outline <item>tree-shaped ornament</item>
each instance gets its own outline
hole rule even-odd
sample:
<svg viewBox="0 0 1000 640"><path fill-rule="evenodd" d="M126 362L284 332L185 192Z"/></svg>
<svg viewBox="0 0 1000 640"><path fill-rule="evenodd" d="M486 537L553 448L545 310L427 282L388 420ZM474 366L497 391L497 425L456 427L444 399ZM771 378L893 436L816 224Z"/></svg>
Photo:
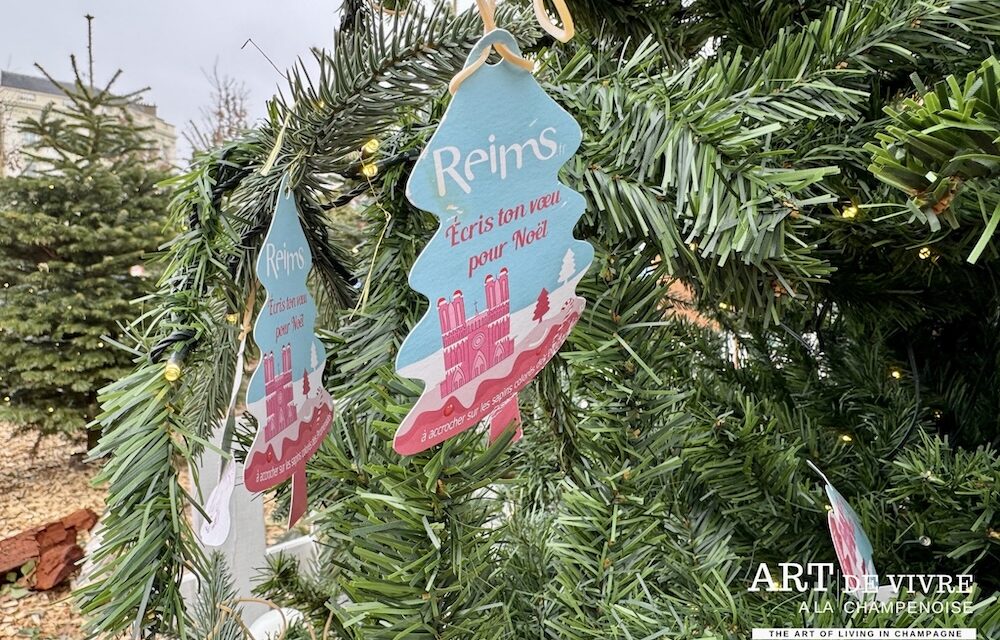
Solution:
<svg viewBox="0 0 1000 640"><path fill-rule="evenodd" d="M513 423L520 425L517 395L557 352L584 309L585 300L575 294L575 287L593 260L593 247L573 238L573 229L584 209L585 199L558 181L557 174L581 143L581 130L575 120L544 92L529 70L503 59L497 64L482 64L490 46L521 56L512 34L495 28L475 45L466 63L467 71L436 131L414 167L406 188L411 203L442 218L440 227L414 265L409 280L412 287L429 298L430 308L403 343L395 364L400 375L424 380L426 388L398 429L394 444L396 451L409 456L441 442L489 418L492 439Z"/></svg>
<svg viewBox="0 0 1000 640"><path fill-rule="evenodd" d="M251 378L247 392L247 409L257 420L258 430L246 458L244 482L249 491L263 491L288 479L292 479L292 498L289 525L294 524L306 511L305 462L319 447L329 428L333 414L333 401L323 385L325 354L323 346L315 336L316 306L305 284L313 261L293 197L284 181L279 191L277 207L256 263L256 274L268 294L254 326L253 336L260 352L260 363Z"/></svg>
<svg viewBox="0 0 1000 640"><path fill-rule="evenodd" d="M872 544L865 531L860 517L819 468L809 460L807 465L822 478L829 503L828 508L828 524L843 578L843 583L846 592L859 598L866 594L877 594L878 599L883 601L896 595L895 589L890 585L880 587L878 575L874 565Z"/></svg>

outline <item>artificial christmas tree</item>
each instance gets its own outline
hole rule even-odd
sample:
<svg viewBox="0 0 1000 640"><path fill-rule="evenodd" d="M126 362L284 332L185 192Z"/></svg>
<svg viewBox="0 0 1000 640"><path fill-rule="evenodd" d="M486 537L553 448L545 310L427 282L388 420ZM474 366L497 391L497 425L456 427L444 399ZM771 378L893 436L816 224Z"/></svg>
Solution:
<svg viewBox="0 0 1000 640"><path fill-rule="evenodd" d="M156 160L130 110L139 96L113 94L114 78L102 87L93 87L77 76L74 86L60 85L67 99L65 106L47 108L39 119L23 122L22 131L37 141L23 153L33 160L35 171L0 181L0 281L0 362L4 371L0 377L0 419L45 433L79 433L98 413L97 391L127 373L133 356L115 344L124 325L137 315L132 302L153 288L143 263L165 238L167 196L157 184L168 175Z"/></svg>
<svg viewBox="0 0 1000 640"><path fill-rule="evenodd" d="M478 17L412 9L386 23L361 8L321 64L315 84L293 75L290 102L273 101L268 122L244 138L202 158L180 182L173 213L192 227L176 244L165 287L154 298L164 320L135 339L145 359L104 398L110 490L103 572L81 595L94 631L189 629L176 584L184 567L215 575L178 516L185 506L173 464L198 454L196 444L222 413L236 335L223 318L241 309L253 281L251 269L283 175L288 175L315 260L315 283L327 314L328 386L339 407L330 435L307 470L323 552L318 577L276 559L262 588L268 597L303 611L312 629L343 638L747 638L754 627L977 627L982 638L1000 630L997 511L1000 506L997 269L990 214L997 206L991 127L997 88L987 60L1000 22L1000 3L985 0L732 3L700 0L690 3L570 2L582 38L560 46L540 36L532 15L510 6L496 20L541 60L537 78L583 128L583 146L559 176L589 202L575 233L595 246L595 263L576 289L588 306L558 355L520 395L525 437L512 446L510 433L490 446L474 429L410 457L392 450L393 434L422 389L392 368L402 341L429 305L408 287L407 274L439 220L411 206L402 193L410 170L444 112L445 87L480 34ZM864 606L841 588L804 594L750 588L759 563L835 562L823 483L807 462L822 470L863 521L880 574L971 574L979 585L970 593L899 594L888 608ZM347 263L322 207L340 205L368 193L367 235L354 266ZM672 313L671 282L693 290L703 323L689 323ZM185 374L173 383L162 378L168 352L183 360ZM372 137L380 140L378 155L359 151ZM981 73L964 86L947 76Z"/></svg>

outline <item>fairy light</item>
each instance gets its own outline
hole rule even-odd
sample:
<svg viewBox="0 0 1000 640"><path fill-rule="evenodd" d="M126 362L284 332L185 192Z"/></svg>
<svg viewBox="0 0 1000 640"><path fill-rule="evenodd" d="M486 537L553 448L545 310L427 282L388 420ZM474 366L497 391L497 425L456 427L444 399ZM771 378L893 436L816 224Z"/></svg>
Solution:
<svg viewBox="0 0 1000 640"><path fill-rule="evenodd" d="M362 147L362 151L369 155L376 153L380 147L380 144L378 140L374 138L372 138L365 143Z"/></svg>
<svg viewBox="0 0 1000 640"><path fill-rule="evenodd" d="M922 260L927 260L932 256L932 252L930 248L925 246L918 249L918 257Z"/></svg>
<svg viewBox="0 0 1000 640"><path fill-rule="evenodd" d="M893 369L890 374L892 378L898 380L902 378L902 372L898 369Z"/></svg>
<svg viewBox="0 0 1000 640"><path fill-rule="evenodd" d="M840 440L845 443L849 443L853 442L853 437L850 435L845 433L840 436Z"/></svg>
<svg viewBox="0 0 1000 640"><path fill-rule="evenodd" d="M235 313L230 313L228 314L227 314L225 320L226 318L227 323L232 324L236 324L238 320L238 315Z"/></svg>
<svg viewBox="0 0 1000 640"><path fill-rule="evenodd" d="M824 505L827 512L832 512L833 510L833 509L832 505L828 504L826 504Z"/></svg>
<svg viewBox="0 0 1000 640"><path fill-rule="evenodd" d="M47 409L48 413L53 413L54 411L54 407L50 406Z"/></svg>
<svg viewBox="0 0 1000 640"><path fill-rule="evenodd" d="M166 365L163 374L165 379L170 382L174 382L180 378L182 370L176 354L171 356Z"/></svg>
<svg viewBox="0 0 1000 640"><path fill-rule="evenodd" d="M857 206L852 204L843 209L842 214L843 219L853 219L858 215L859 210Z"/></svg>
<svg viewBox="0 0 1000 640"><path fill-rule="evenodd" d="M717 305L719 309L724 311L730 309L729 305L725 302L721 302Z"/></svg>
<svg viewBox="0 0 1000 640"><path fill-rule="evenodd" d="M362 165L361 171L364 176L369 179L375 177L378 173L379 170L377 164L373 163L367 163Z"/></svg>

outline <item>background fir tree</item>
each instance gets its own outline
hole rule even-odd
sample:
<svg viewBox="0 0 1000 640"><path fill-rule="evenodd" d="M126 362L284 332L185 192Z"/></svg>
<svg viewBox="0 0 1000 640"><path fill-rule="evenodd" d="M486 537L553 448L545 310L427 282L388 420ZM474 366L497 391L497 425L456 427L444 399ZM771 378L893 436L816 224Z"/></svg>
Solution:
<svg viewBox="0 0 1000 640"><path fill-rule="evenodd" d="M271 102L268 121L244 138L201 158L178 183L172 214L192 228L175 243L165 285L153 298L163 320L133 337L144 359L103 398L110 497L102 576L80 595L94 631L188 629L175 582L185 566L213 574L185 526L165 526L187 505L177 486L176 459L190 460L224 408L237 331L223 319L244 307L253 280L252 265L283 174L289 176L316 260L315 285L326 294L329 387L338 401L338 421L307 471L323 552L318 580L279 559L262 588L269 597L302 609L318 630L328 622L342 638L744 638L761 626L970 626L989 638L1000 628L998 564L1000 489L998 368L995 136L996 90L988 59L1000 24L1000 3L989 0L908 0L603 3L570 2L582 33L566 46L541 38L531 14L510 6L497 19L541 60L538 79L582 125L585 142L560 179L586 195L589 207L576 232L596 246L595 262L578 289L589 305L560 354L521 396L524 439L487 446L472 432L408 459L392 452L392 435L420 389L392 371L395 352L428 303L407 287L406 274L434 230L434 217L410 207L403 194L408 169L442 117L448 81L482 30L477 15L417 9L382 23L362 6L331 52L317 51L318 75L294 71L288 98ZM972 604L971 615L845 612L841 591L803 596L748 590L757 563L836 561L826 526L825 494L807 459L820 466L862 515L881 573L973 573L980 587L973 595L929 595L927 602ZM350 264L326 212L368 195L364 241ZM688 323L673 311L693 303L675 297L677 281L692 292L702 323ZM162 378L167 354L184 361L184 377L172 384ZM376 155L359 150L372 137L381 143Z"/></svg>
<svg viewBox="0 0 1000 640"><path fill-rule="evenodd" d="M74 60L75 82L71 87L57 83L69 100L65 107L48 107L38 119L22 122L21 129L38 141L23 152L35 160L36 171L0 181L0 279L0 360L2 364L0 418L44 434L79 433L98 413L97 390L128 372L132 355L114 346L114 341L121 333L120 325L137 316L133 302L152 287L144 261L164 239L167 197L156 184L168 176L143 137L144 130L134 122L130 109L139 95L116 95L112 89L118 73L104 87L94 87L80 78Z"/></svg>

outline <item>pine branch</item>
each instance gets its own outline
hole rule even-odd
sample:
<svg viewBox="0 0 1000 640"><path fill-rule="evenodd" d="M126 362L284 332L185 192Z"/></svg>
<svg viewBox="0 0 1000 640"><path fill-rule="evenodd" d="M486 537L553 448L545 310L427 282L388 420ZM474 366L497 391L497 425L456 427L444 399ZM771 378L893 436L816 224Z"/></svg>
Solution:
<svg viewBox="0 0 1000 640"><path fill-rule="evenodd" d="M905 99L900 109L890 108L885 109L893 123L876 136L879 142L865 147L873 154L870 171L882 181L906 193L910 199L907 205L911 217L926 222L932 230L941 229L941 220L957 229L962 211L956 205L963 203L976 207L986 227L968 259L974 263L986 247L1000 219L1000 201L994 195L1000 171L1000 148L995 141L1000 138L1000 63L992 57L982 63L978 70L969 74L961 86L956 76L951 76L918 99ZM978 199L978 208L974 198L959 198L960 193L970 188Z"/></svg>
<svg viewBox="0 0 1000 640"><path fill-rule="evenodd" d="M208 640L245 640L245 634L237 619L241 615L242 607L236 603L237 595L226 561L221 552L216 551L209 556L205 574L201 578L197 598L192 607L192 637Z"/></svg>

